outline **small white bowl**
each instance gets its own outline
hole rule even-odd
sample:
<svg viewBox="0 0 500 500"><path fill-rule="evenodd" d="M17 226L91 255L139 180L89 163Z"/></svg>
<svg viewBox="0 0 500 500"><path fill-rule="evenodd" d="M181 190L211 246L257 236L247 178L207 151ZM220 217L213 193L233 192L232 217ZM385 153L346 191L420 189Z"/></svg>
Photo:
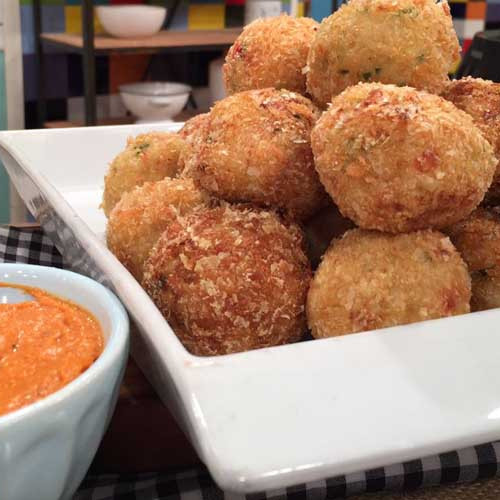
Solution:
<svg viewBox="0 0 500 500"><path fill-rule="evenodd" d="M128 354L128 338L129 326L127 313L116 297L102 285L84 276L60 269L23 264L0 264L0 281L36 287L77 303L92 313L100 323L105 339L105 347L99 358L83 373L60 390L32 404L0 417L0 500L66 500L71 498L87 471L93 458L114 410L123 373Z"/></svg>
<svg viewBox="0 0 500 500"><path fill-rule="evenodd" d="M166 121L170 120L182 111L187 102L192 88L188 85L180 83L168 82L139 82L141 83L126 84L119 87L120 93L126 108L143 122Z"/></svg>
<svg viewBox="0 0 500 500"><path fill-rule="evenodd" d="M112 36L119 38L142 38L151 36L158 32L162 27L166 17L167 9L163 7L146 5L107 5L96 7L97 16L105 31Z"/></svg>

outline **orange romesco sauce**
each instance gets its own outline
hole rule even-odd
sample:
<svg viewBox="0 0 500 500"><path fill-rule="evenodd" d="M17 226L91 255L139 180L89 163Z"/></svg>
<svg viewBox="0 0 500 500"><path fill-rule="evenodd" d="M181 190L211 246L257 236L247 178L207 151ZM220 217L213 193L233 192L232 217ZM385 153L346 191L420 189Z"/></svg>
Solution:
<svg viewBox="0 0 500 500"><path fill-rule="evenodd" d="M56 391L74 379L88 368L98 357L103 349L103 337L101 328L97 320L86 310L68 301L63 300L40 289L0 283L0 286L7 286L22 289L34 297L35 301L13 304L0 304L0 415L10 412L42 398Z"/></svg>

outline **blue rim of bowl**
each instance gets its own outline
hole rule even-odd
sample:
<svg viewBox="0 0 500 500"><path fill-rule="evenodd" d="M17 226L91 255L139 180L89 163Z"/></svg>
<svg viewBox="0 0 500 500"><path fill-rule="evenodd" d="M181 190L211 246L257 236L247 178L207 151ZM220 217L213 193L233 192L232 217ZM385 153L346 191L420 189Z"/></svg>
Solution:
<svg viewBox="0 0 500 500"><path fill-rule="evenodd" d="M20 263L0 263L0 272L8 269L15 270L27 269L33 271L57 274L62 277L70 275L72 280L79 281L89 288L89 293L96 291L102 295L103 301L107 300L112 311L113 318L111 331L101 354L91 366L73 380L58 390L37 401L0 416L0 426L12 424L39 412L49 410L68 396L78 391L94 381L103 370L107 370L117 360L124 349L128 352L129 338L129 320L125 308L114 294L100 283L86 276L67 270L45 266ZM43 289L43 284L39 284L38 288Z"/></svg>

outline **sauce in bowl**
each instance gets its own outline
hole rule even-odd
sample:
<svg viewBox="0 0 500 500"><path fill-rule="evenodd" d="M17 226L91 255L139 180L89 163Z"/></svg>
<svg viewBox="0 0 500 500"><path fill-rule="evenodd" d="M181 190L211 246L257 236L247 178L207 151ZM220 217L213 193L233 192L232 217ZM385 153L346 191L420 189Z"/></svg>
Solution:
<svg viewBox="0 0 500 500"><path fill-rule="evenodd" d="M34 297L34 301L12 304L0 304L0 415L10 412L36 401L60 389L86 370L99 356L103 349L103 335L100 325L90 312L71 302L57 297L37 288L0 283L1 286L21 289Z"/></svg>

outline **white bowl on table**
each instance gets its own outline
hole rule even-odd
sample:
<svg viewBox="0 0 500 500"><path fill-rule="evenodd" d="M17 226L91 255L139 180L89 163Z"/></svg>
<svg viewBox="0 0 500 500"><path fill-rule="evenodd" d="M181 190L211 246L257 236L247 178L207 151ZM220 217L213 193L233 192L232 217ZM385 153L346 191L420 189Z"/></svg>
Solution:
<svg viewBox="0 0 500 500"><path fill-rule="evenodd" d="M119 86L120 94L126 108L143 123L159 121L170 121L181 112L187 102L192 89L189 85L173 82L140 82L138 83L126 84Z"/></svg>
<svg viewBox="0 0 500 500"><path fill-rule="evenodd" d="M122 38L142 38L152 36L161 30L166 17L167 9L159 6L141 5L107 5L96 7L97 16L105 31L113 37Z"/></svg>
<svg viewBox="0 0 500 500"><path fill-rule="evenodd" d="M69 500L77 489L88 469L113 413L128 354L128 340L129 326L127 313L116 297L103 286L87 277L69 271L53 268L23 264L0 264L0 281L39 288L80 305L93 314L100 324L104 335L105 346L100 356L87 370L61 389L34 403L0 417L0 500Z"/></svg>

